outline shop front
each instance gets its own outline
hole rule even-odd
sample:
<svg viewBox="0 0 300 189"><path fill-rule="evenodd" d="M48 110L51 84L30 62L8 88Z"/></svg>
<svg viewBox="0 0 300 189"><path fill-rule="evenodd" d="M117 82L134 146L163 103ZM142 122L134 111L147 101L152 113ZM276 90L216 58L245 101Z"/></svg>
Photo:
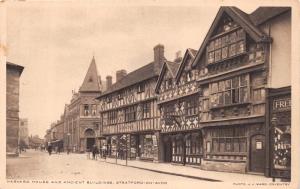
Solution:
<svg viewBox="0 0 300 189"><path fill-rule="evenodd" d="M291 96L290 91L291 93L290 86L285 88L275 89L269 89L269 126L270 148L270 176L274 178L279 178L286 179L290 180L291 176Z"/></svg>
<svg viewBox="0 0 300 189"><path fill-rule="evenodd" d="M200 131L195 131L197 132L181 133L177 133L167 134L163 135L163 152L164 162L169 162L183 164L183 165L188 164L199 165L201 164L202 152L202 136Z"/></svg>

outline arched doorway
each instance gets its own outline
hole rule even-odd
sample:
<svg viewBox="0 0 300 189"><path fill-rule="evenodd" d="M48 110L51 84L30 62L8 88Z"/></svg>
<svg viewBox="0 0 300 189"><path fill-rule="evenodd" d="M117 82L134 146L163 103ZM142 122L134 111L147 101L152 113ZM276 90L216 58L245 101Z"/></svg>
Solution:
<svg viewBox="0 0 300 189"><path fill-rule="evenodd" d="M89 149L90 151L95 143L95 134L94 130L89 128L90 129L87 129L85 130L84 135L86 139L86 150L87 150Z"/></svg>

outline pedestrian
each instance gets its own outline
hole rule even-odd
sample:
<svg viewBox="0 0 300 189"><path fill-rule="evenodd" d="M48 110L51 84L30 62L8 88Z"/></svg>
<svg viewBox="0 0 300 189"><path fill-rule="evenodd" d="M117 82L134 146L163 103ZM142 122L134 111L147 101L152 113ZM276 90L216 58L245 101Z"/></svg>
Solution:
<svg viewBox="0 0 300 189"><path fill-rule="evenodd" d="M96 160L97 160L97 156L99 152L99 151L96 145L93 145L92 153L93 155L93 159Z"/></svg>
<svg viewBox="0 0 300 189"><path fill-rule="evenodd" d="M90 159L90 153L91 151L89 147L88 146L86 150L87 154L87 159Z"/></svg>
<svg viewBox="0 0 300 189"><path fill-rule="evenodd" d="M52 147L51 143L48 143L48 148L47 149L50 156L52 152Z"/></svg>

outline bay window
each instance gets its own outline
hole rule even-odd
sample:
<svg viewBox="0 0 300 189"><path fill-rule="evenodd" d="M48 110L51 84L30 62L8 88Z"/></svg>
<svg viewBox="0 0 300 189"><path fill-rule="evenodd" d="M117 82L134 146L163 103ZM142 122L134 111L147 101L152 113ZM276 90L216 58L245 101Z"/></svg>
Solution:
<svg viewBox="0 0 300 189"><path fill-rule="evenodd" d="M248 101L249 99L249 76L250 75L246 74L223 81L216 82L211 84L210 87L210 101L211 107L215 107L233 104L240 103L244 103Z"/></svg>

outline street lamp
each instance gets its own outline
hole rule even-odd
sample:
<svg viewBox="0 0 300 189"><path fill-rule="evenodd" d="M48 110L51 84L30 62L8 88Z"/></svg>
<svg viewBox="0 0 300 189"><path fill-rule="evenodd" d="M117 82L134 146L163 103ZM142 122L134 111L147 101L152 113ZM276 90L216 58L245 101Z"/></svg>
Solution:
<svg viewBox="0 0 300 189"><path fill-rule="evenodd" d="M70 135L71 135L68 131L67 136L68 143L67 146L67 153L68 155L70 150L69 149L70 139Z"/></svg>

